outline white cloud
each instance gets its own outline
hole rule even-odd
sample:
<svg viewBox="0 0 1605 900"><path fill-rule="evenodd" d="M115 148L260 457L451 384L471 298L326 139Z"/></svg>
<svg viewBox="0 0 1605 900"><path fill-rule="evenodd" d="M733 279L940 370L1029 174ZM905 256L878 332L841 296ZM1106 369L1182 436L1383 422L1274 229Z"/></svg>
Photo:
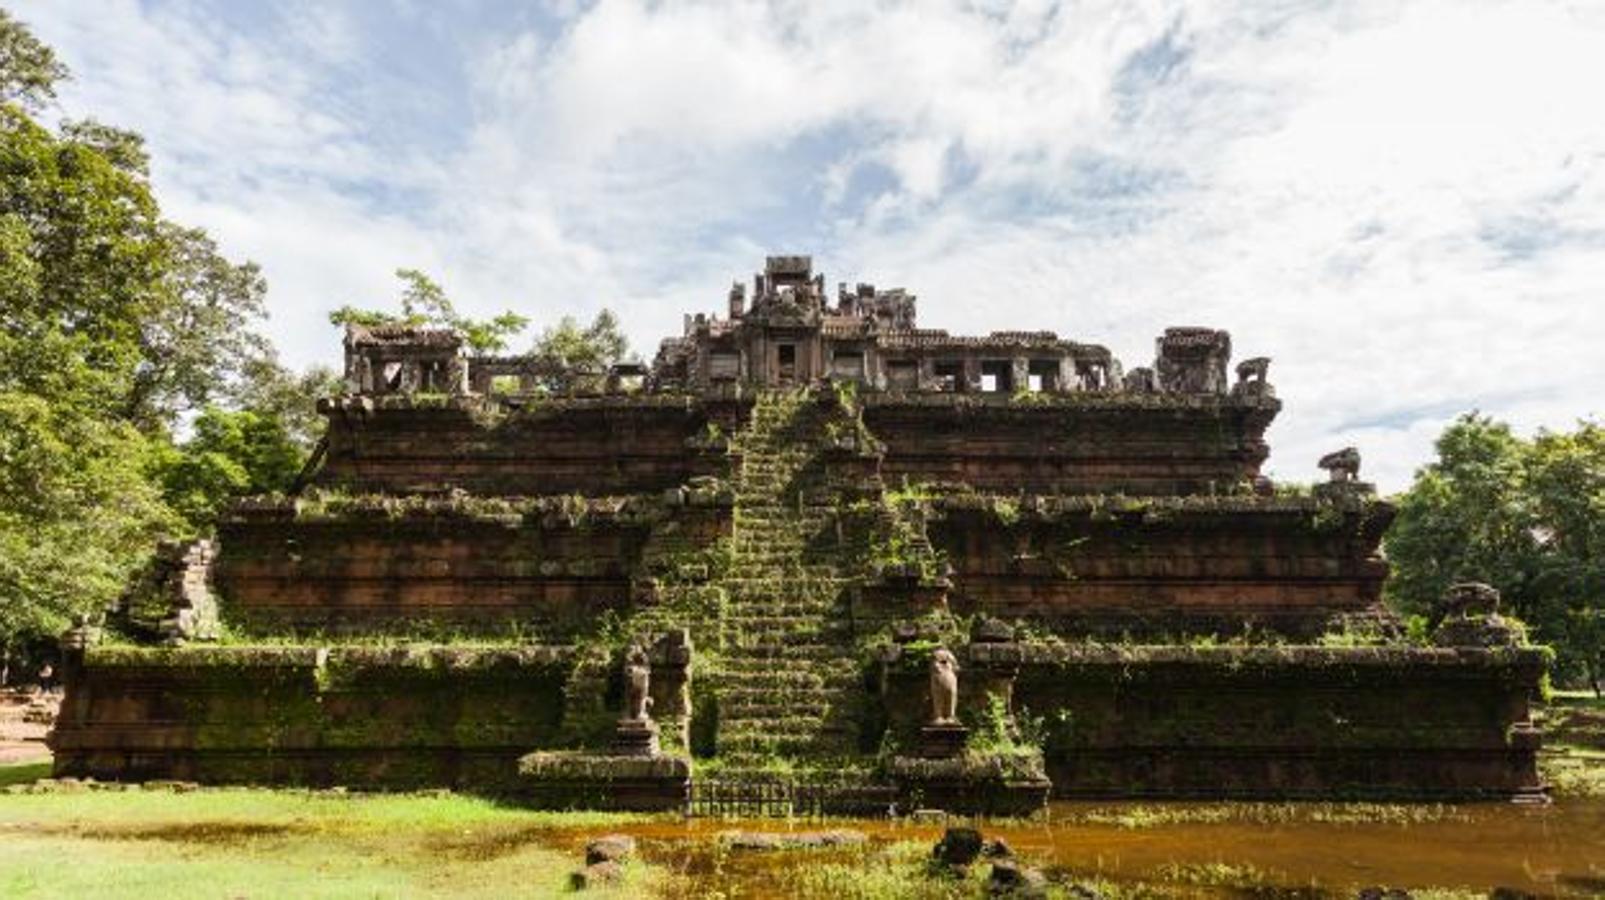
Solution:
<svg viewBox="0 0 1605 900"><path fill-rule="evenodd" d="M614 305L644 352L678 327L681 311L710 308L769 251L815 250L831 279L907 285L922 296L925 323L964 331L1040 327L1112 345L1130 367L1152 357L1152 336L1168 324L1203 323L1232 329L1239 354L1275 356L1272 376L1288 406L1272 434L1274 472L1312 478L1318 453L1355 442L1384 488L1402 488L1447 419L1472 406L1528 429L1598 413L1605 315L1596 293L1605 276L1605 127L1591 96L1605 79L1605 12L1555 0L1418 0L1414 2L909 2L598 2L494 20L473 8L309 4L244 15L228 3L87 0L81 4L26 3L18 10L77 72L63 108L139 129L151 138L159 193L174 217L213 229L230 252L262 262L273 286L274 335L292 360L332 359L336 341L319 323L328 307L390 297L395 266L424 266L480 312L519 303L539 321Z"/></svg>

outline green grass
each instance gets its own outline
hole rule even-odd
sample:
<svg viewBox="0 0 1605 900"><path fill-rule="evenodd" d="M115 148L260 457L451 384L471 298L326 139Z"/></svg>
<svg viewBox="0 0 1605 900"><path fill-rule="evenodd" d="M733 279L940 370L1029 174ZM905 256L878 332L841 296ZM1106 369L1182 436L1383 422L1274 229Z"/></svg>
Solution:
<svg viewBox="0 0 1605 900"><path fill-rule="evenodd" d="M15 785L25 784L50 776L52 765L49 760L41 760L14 764L0 765L0 788Z"/></svg>
<svg viewBox="0 0 1605 900"><path fill-rule="evenodd" d="M1544 749L1540 753L1540 767L1555 797L1605 797L1605 700L1594 696L1591 692L1556 691L1542 710L1542 725L1545 735Z"/></svg>
<svg viewBox="0 0 1605 900"><path fill-rule="evenodd" d="M1191 805L1160 805L1126 804L1080 810L1059 820L1065 824L1111 825L1123 829L1144 829L1189 824L1241 823L1265 826L1298 822L1368 825L1385 824L1397 825L1447 821L1470 821L1470 814L1463 809L1443 804L1399 804L1358 802L1336 803L1269 803L1235 802Z"/></svg>
<svg viewBox="0 0 1605 900"><path fill-rule="evenodd" d="M0 803L0 895L9 898L50 897L186 898L249 897L549 897L566 895L568 875L582 863L575 848L550 845L556 827L604 830L630 818L603 814L560 814L523 811L468 797L406 795L344 796L314 792L229 789L179 793L151 790L128 792L58 792L6 796ZM624 884L586 896L637 897L654 893L663 873L638 861L627 866Z"/></svg>

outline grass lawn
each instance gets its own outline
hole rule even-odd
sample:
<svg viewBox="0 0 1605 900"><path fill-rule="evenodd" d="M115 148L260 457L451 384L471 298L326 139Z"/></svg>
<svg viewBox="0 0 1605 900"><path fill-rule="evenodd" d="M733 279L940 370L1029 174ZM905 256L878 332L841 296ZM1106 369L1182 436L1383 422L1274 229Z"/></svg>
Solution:
<svg viewBox="0 0 1605 900"><path fill-rule="evenodd" d="M596 827L599 832L628 819L600 814L549 814L506 808L484 800L460 796L343 796L306 792L239 789L178 793L156 790L131 792L85 791L0 796L0 895L7 898L52 897L184 898L353 897L545 897L566 894L568 875L582 863L577 848L547 846L540 839L555 827ZM652 893L659 873L638 861L627 866L625 881L614 889L586 891L586 897L637 897ZM37 766L0 768L0 783L30 780L42 773Z"/></svg>
<svg viewBox="0 0 1605 900"><path fill-rule="evenodd" d="M1589 797L1605 797L1605 701L1589 692L1573 691L1556 691L1542 710L1542 726L1544 733L1544 747L1540 755L1541 767L1556 796Z"/></svg>

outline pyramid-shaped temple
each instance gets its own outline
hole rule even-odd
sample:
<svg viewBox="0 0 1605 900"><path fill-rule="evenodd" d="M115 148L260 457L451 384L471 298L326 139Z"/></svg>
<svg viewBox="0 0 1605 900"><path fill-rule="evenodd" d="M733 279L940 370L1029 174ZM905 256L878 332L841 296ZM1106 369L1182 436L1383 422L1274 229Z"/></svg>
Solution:
<svg viewBox="0 0 1605 900"><path fill-rule="evenodd" d="M729 292L723 315L692 315L650 363L555 369L532 358L471 356L453 331L353 325L345 334L345 392L320 403L328 428L295 496L252 497L227 511L211 540L164 546L108 618L68 632L67 696L52 740L58 776L479 790L540 805L797 813L921 808L1023 813L1054 797L1526 797L1542 793L1527 701L1537 692L1545 657L1502 626L1488 590L1459 586L1432 634L1408 634L1379 601L1387 567L1377 548L1393 512L1358 476L1359 454L1344 450L1321 461L1330 478L1311 491L1279 490L1260 475L1267 427L1280 409L1261 357L1230 366L1229 334L1207 328L1166 328L1150 364L1125 370L1106 348L1041 331L962 336L918 326L912 293L841 284L832 299L808 256L781 256Z"/></svg>

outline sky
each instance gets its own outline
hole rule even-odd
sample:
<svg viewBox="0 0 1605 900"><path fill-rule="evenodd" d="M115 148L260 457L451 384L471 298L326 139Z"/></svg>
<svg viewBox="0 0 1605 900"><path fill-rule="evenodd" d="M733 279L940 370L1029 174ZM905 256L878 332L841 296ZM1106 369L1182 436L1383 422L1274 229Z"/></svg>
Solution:
<svg viewBox="0 0 1605 900"><path fill-rule="evenodd" d="M386 306L398 295L397 267L420 267L444 284L462 310L486 315L515 307L540 325L614 308L644 358L694 310L719 311L731 280L747 280L766 254L811 253L827 281L907 288L920 297L920 324L965 333L1039 328L1110 347L1128 368L1152 363L1155 337L1168 325L1207 325L1230 330L1237 358L1265 355L1284 410L1269 434L1273 478L1313 481L1320 454L1353 444L1384 493L1404 489L1448 421L1473 409L1530 432L1605 414L1605 14L1593 0L1322 0L1001 2L499 2L495 0L281 0L3 0L74 72L47 118L96 118L146 135L158 197L170 219L208 229L231 258L260 263L270 284L268 331L290 364L338 363L339 341L326 312L341 305Z"/></svg>

